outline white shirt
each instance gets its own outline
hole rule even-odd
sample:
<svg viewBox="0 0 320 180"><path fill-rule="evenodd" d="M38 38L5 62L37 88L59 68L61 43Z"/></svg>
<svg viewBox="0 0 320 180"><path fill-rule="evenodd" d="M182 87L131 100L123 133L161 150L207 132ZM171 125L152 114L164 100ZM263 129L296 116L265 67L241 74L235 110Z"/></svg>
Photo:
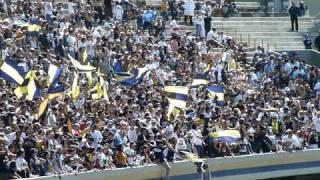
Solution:
<svg viewBox="0 0 320 180"><path fill-rule="evenodd" d="M295 145L295 147L300 147L300 144L298 139L296 135L292 135L291 139L290 137L289 139L288 135L287 135L283 137L282 140L283 143L290 143L286 146L291 149L293 148L293 145Z"/></svg>
<svg viewBox="0 0 320 180"><path fill-rule="evenodd" d="M135 155L135 151L129 147L128 147L124 149L124 153L128 156L128 164L131 165L135 164L134 159L134 157L129 157Z"/></svg>
<svg viewBox="0 0 320 180"><path fill-rule="evenodd" d="M320 90L320 82L317 82L314 87L314 90Z"/></svg>
<svg viewBox="0 0 320 180"><path fill-rule="evenodd" d="M173 29L175 29L179 28L178 24L177 24L176 20L172 20L170 23L170 27Z"/></svg>
<svg viewBox="0 0 320 180"><path fill-rule="evenodd" d="M19 156L16 160L16 166L18 171L20 171L25 170L27 166L27 162L26 161L23 157Z"/></svg>
<svg viewBox="0 0 320 180"><path fill-rule="evenodd" d="M212 31L214 30L210 30L207 35L206 41L207 40L208 41L216 39L218 36L215 32Z"/></svg>
<svg viewBox="0 0 320 180"><path fill-rule="evenodd" d="M95 140L94 141L96 147L98 143L101 142L101 141L103 137L100 131L96 130L92 131L90 133L91 137Z"/></svg>
<svg viewBox="0 0 320 180"><path fill-rule="evenodd" d="M68 11L69 15L74 14L75 14L75 11L73 5L75 5L71 2L68 2Z"/></svg>
<svg viewBox="0 0 320 180"><path fill-rule="evenodd" d="M202 138L201 140L199 131L195 130L196 129L191 129L189 132L191 136L191 143L195 145L202 145Z"/></svg>
<svg viewBox="0 0 320 180"><path fill-rule="evenodd" d="M314 121L316 132L320 133L320 117L316 117L315 116Z"/></svg>
<svg viewBox="0 0 320 180"><path fill-rule="evenodd" d="M52 2L47 1L46 3L45 1L44 12L45 10L45 15L53 15L53 7Z"/></svg>
<svg viewBox="0 0 320 180"><path fill-rule="evenodd" d="M116 5L115 8L115 19L121 21L122 21L123 15L123 10L122 6L118 5Z"/></svg>
<svg viewBox="0 0 320 180"><path fill-rule="evenodd" d="M98 153L97 157L99 165L101 168L106 166L107 164L107 157L103 152L99 152L101 153Z"/></svg>
<svg viewBox="0 0 320 180"><path fill-rule="evenodd" d="M135 130L133 130L129 128L128 133L128 139L131 143L131 140L133 142L137 142L137 135L136 128L133 129Z"/></svg>

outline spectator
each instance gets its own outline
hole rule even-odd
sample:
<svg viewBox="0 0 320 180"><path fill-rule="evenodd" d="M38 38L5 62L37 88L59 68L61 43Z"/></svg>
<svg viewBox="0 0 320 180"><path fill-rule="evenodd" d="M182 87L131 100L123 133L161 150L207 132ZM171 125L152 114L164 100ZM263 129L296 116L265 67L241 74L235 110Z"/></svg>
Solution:
<svg viewBox="0 0 320 180"><path fill-rule="evenodd" d="M189 25L193 25L192 17L194 16L195 2L192 0L186 0L184 4L184 21L187 26L188 24L188 18L189 20Z"/></svg>
<svg viewBox="0 0 320 180"><path fill-rule="evenodd" d="M303 1L300 1L299 6L299 14L301 17L306 15L305 14L305 13L308 8L304 3Z"/></svg>
<svg viewBox="0 0 320 180"><path fill-rule="evenodd" d="M299 12L300 13L298 6L297 8L295 2L292 2L292 6L289 8L289 12L291 20L291 27L293 32L294 30L294 26L295 28L295 30L298 31L298 16L300 16Z"/></svg>
<svg viewBox="0 0 320 180"><path fill-rule="evenodd" d="M305 49L312 49L312 41L309 35L310 34L305 34L304 41Z"/></svg>

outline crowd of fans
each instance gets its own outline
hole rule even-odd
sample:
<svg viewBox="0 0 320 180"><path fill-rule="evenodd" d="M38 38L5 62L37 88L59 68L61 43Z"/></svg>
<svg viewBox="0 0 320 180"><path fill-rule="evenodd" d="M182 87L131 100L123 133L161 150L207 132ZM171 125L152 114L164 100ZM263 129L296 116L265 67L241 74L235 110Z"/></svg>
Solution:
<svg viewBox="0 0 320 180"><path fill-rule="evenodd" d="M37 77L43 94L30 101L24 96L18 98L14 92L17 85L0 79L0 169L1 179L10 178L23 178L56 174L72 173L96 169L106 169L145 165L182 160L181 151L193 152L202 158L231 156L258 153L292 151L318 148L320 132L319 69L308 65L293 53L276 55L258 47L252 61L248 61L242 46L235 43L232 38L210 27L201 33L183 32L179 27L178 21L168 22L167 16L162 16L150 8L140 8L128 1L112 1L112 12L108 5L109 1L91 1L91 4L76 2L68 2L65 10L61 4L46 0L43 4L33 4L29 1L18 1L14 4L2 0L0 8L1 13L0 44L2 59L10 58L15 60L26 72L32 69ZM224 87L224 106L217 105L216 100L209 97L205 86L191 87L187 102L187 107L174 116L167 116L169 102L163 90L163 86L190 86L195 75L208 69L209 84L218 84ZM103 74L108 97L93 99L90 93L90 79L85 75L80 73L80 96L75 100L69 95L76 72L68 55L78 60L85 49L88 53L88 62ZM65 86L64 96L51 99L46 110L39 118L34 117L46 95L48 74L47 69L49 64L53 64L63 69L58 81ZM142 81L131 87L121 85L113 80L115 66L120 64L123 72L128 72L132 68L147 68L149 72ZM235 144L213 139L211 132L231 129L240 131L241 137ZM23 26L18 26L20 21L38 23L42 30L31 36ZM186 20L198 13L195 6L190 12L185 12ZM93 84L97 82L99 72L92 72ZM203 19L194 22L203 24Z"/></svg>

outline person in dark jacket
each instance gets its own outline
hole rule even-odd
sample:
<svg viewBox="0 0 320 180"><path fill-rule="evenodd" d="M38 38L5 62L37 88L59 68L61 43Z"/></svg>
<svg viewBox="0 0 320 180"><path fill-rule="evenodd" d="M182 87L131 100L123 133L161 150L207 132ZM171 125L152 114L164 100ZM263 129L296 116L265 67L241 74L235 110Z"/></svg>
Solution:
<svg viewBox="0 0 320 180"><path fill-rule="evenodd" d="M105 14L107 17L112 18L113 17L112 6L112 1L110 0L104 0L104 5L105 9L104 7Z"/></svg>
<svg viewBox="0 0 320 180"><path fill-rule="evenodd" d="M315 40L315 46L320 53L320 30L319 33Z"/></svg>
<svg viewBox="0 0 320 180"><path fill-rule="evenodd" d="M312 49L312 41L308 33L306 33L304 39L305 50L306 49Z"/></svg>
<svg viewBox="0 0 320 180"><path fill-rule="evenodd" d="M206 13L206 15L204 19L204 25L205 31L205 35L206 37L208 33L211 29L211 14Z"/></svg>
<svg viewBox="0 0 320 180"><path fill-rule="evenodd" d="M300 12L298 7L296 6L294 2L293 1L291 8L290 6L289 12L291 20L291 23L292 31L294 31L294 25L295 23L295 28L297 32L298 30L298 17Z"/></svg>

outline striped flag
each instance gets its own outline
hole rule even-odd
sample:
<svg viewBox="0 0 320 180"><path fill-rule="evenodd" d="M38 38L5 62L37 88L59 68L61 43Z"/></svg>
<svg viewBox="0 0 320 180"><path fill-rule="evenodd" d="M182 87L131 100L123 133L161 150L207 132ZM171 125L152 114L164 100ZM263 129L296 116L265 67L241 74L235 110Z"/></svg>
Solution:
<svg viewBox="0 0 320 180"><path fill-rule="evenodd" d="M171 114L174 113L175 108L181 109L185 109L186 107L188 96L188 94L189 88L185 86L165 86L164 89L164 93L165 91L169 102L168 115L170 117L171 117ZM170 118L168 119L170 120Z"/></svg>
<svg viewBox="0 0 320 180"><path fill-rule="evenodd" d="M62 71L63 70L55 65L51 64L50 63L48 70L48 85L49 87L57 81Z"/></svg>
<svg viewBox="0 0 320 180"><path fill-rule="evenodd" d="M23 95L27 95L27 100L33 101L36 97L40 97L41 96L41 92L40 85L38 82L37 78L34 71L32 70L30 70L27 74L24 81L19 87L14 90L14 92L18 98L22 97Z"/></svg>
<svg viewBox="0 0 320 180"><path fill-rule="evenodd" d="M228 143L233 143L237 142L240 138L241 136L239 131L237 130L224 130L222 131L214 132L210 134L210 136L223 142Z"/></svg>
<svg viewBox="0 0 320 180"><path fill-rule="evenodd" d="M68 54L68 56L72 64L77 70L77 71L81 72L85 72L92 71L95 69L93 66L87 65L83 65Z"/></svg>
<svg viewBox="0 0 320 180"><path fill-rule="evenodd" d="M24 81L26 74L22 68L18 66L17 62L11 59L6 59L8 60L3 61L2 65L0 67L0 78L10 82L15 83L19 85L22 85Z"/></svg>
<svg viewBox="0 0 320 180"><path fill-rule="evenodd" d="M208 94L209 98L215 100L216 104L219 106L223 106L224 104L224 88L220 85L212 85L207 88L208 90Z"/></svg>
<svg viewBox="0 0 320 180"><path fill-rule="evenodd" d="M115 76L114 79L115 80L121 84L121 85L126 86L133 86L140 83L144 78L147 74L149 72L147 68L132 68L128 74L127 72L115 73L114 76Z"/></svg>

